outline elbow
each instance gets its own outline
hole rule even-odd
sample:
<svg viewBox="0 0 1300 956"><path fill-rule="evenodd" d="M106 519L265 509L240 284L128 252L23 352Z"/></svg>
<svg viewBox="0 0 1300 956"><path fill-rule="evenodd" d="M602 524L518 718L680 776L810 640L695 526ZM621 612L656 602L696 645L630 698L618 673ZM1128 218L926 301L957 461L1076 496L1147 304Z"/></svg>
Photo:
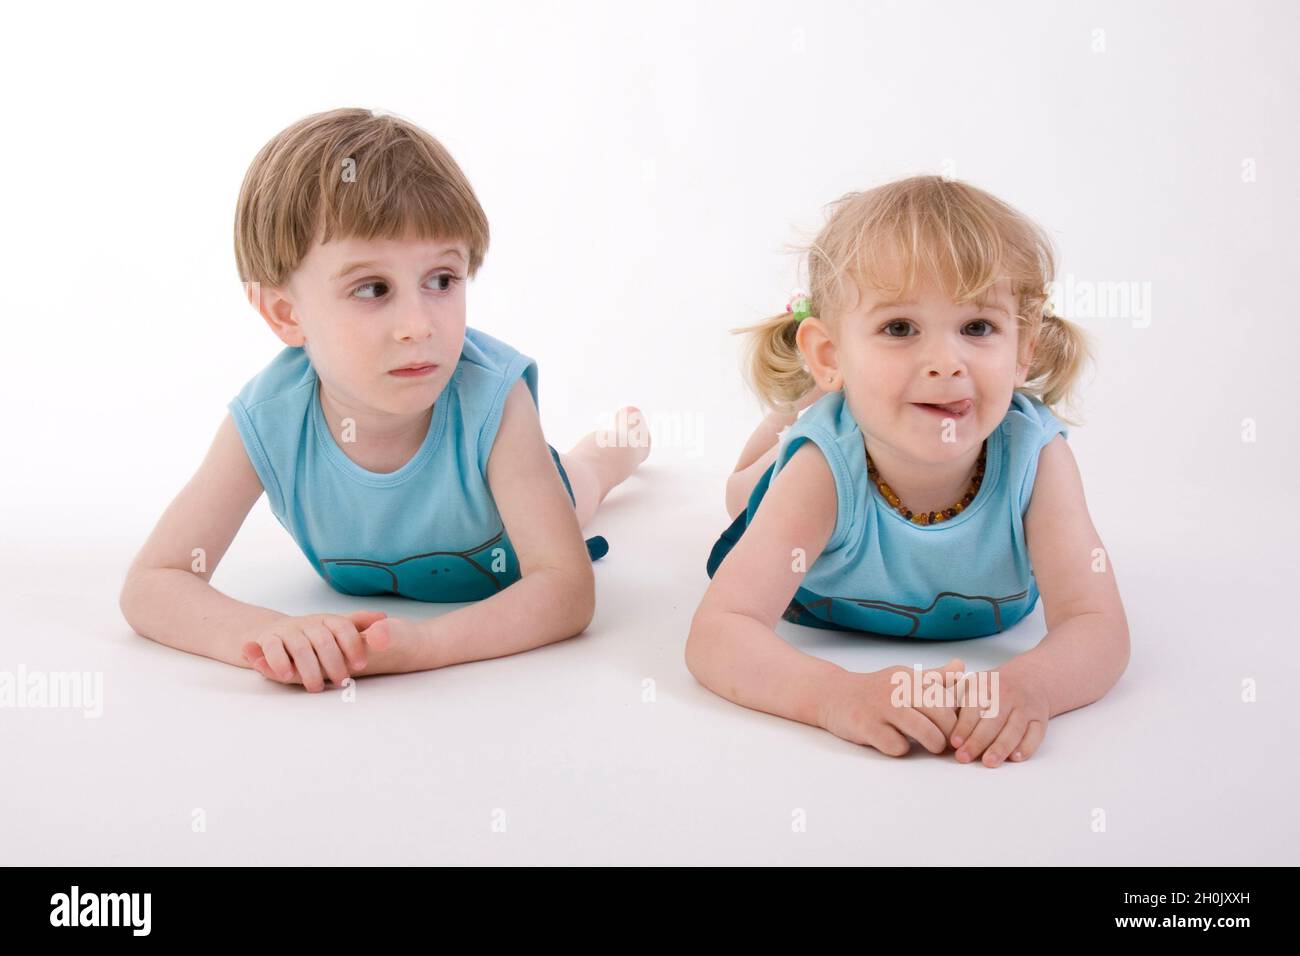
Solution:
<svg viewBox="0 0 1300 956"><path fill-rule="evenodd" d="M138 635L140 629L135 625L136 615L136 577L134 573L128 573L119 593L118 607L123 617Z"/></svg>
<svg viewBox="0 0 1300 956"><path fill-rule="evenodd" d="M687 669L698 682L707 686L707 682L705 678L706 670L708 643L709 616L698 610L692 619L684 650L684 661Z"/></svg>
<svg viewBox="0 0 1300 956"><path fill-rule="evenodd" d="M734 472L727 480L725 496L725 507L730 520L734 520L746 506L747 502L741 492L740 482L737 481L739 474Z"/></svg>
<svg viewBox="0 0 1300 956"><path fill-rule="evenodd" d="M563 604L568 612L566 628L569 632L569 636L576 636L586 631L594 619L596 603L594 572L589 562L584 567L576 570L569 585L564 590Z"/></svg>

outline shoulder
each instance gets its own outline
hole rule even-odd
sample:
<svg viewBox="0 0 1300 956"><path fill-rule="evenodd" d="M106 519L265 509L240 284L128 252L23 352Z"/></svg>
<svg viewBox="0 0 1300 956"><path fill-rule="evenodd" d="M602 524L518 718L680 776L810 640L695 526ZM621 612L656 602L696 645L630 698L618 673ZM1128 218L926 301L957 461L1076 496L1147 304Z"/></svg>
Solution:
<svg viewBox="0 0 1300 956"><path fill-rule="evenodd" d="M743 566L752 561L767 562L772 554L789 555L791 548L801 548L809 564L826 551L836 529L839 505L835 478L827 461L815 445L807 443L795 450L779 473L773 474L754 511L736 549L741 554L735 566Z"/></svg>
<svg viewBox="0 0 1300 956"><path fill-rule="evenodd" d="M531 412L523 405L532 404L531 419L537 422L537 364L533 359L501 340L479 330L467 327L460 360L452 381L457 393L457 401L471 434L477 433L477 455L480 472L486 477L489 457L509 405L512 416Z"/></svg>
<svg viewBox="0 0 1300 956"><path fill-rule="evenodd" d="M304 348L286 347L240 389L227 406L246 453L265 489L273 512L282 515L287 501L281 483L289 482L311 403L314 399L317 377Z"/></svg>
<svg viewBox="0 0 1300 956"><path fill-rule="evenodd" d="M519 376L523 375L530 391L536 392L536 363L517 349L501 340L477 329L467 327L457 370L463 380L498 384L503 392L508 390Z"/></svg>
<svg viewBox="0 0 1300 956"><path fill-rule="evenodd" d="M1035 396L1018 391L1013 391L1011 401L1003 421L1004 428L1016 442L1032 444L1036 452L1059 434L1068 439L1069 428L1054 415L1051 409Z"/></svg>
<svg viewBox="0 0 1300 956"><path fill-rule="evenodd" d="M283 399L287 396L299 396L310 391L309 386L314 386L317 377L304 348L288 346L284 348L261 370L244 384L236 396L236 401L246 410L251 410L262 404Z"/></svg>
<svg viewBox="0 0 1300 956"><path fill-rule="evenodd" d="M1006 446L1003 457L1008 474L1006 479L1018 505L1019 514L1025 515L1038 479L1041 460L1046 458L1045 449L1052 446L1065 446L1065 453L1069 455L1067 441L1069 429L1038 398L1015 390L1006 415L1000 426ZM1060 458L1060 451L1052 452L1052 458Z"/></svg>
<svg viewBox="0 0 1300 956"><path fill-rule="evenodd" d="M855 510L855 462L860 460L865 470L865 451L860 430L842 391L828 393L809 407L785 433L780 444L773 474L773 488L782 473L796 467L796 462L802 462L791 477L793 483L815 482L813 487L827 493L835 524L825 550L834 550L848 533L848 527Z"/></svg>

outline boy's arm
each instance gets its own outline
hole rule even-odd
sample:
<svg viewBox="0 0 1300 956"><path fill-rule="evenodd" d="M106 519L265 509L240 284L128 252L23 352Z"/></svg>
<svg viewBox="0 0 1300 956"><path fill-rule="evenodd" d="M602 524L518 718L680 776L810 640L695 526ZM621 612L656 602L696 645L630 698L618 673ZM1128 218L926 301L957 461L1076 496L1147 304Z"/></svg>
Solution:
<svg viewBox="0 0 1300 956"><path fill-rule="evenodd" d="M595 606L594 574L576 513L546 443L532 395L521 378L508 395L487 467L488 484L520 564L521 579L486 599L445 614L420 621L411 647L399 650L400 640L395 643L391 658L379 654L376 668L367 667L367 673L381 673L379 669L424 670L463 662L511 655L567 638L582 632L593 619Z"/></svg>
<svg viewBox="0 0 1300 956"><path fill-rule="evenodd" d="M1130 651L1129 632L1111 561L1089 517L1078 467L1068 444L1059 434L1041 450L1031 501L1025 517L1025 531L1032 567L1044 604L1048 633L1038 646L998 667L999 671L1021 675L1041 686L1048 700L1050 717L1096 701L1112 687L1128 665Z"/></svg>
<svg viewBox="0 0 1300 956"><path fill-rule="evenodd" d="M833 663L801 652L776 634L775 627L807 571L822 552L834 528L837 512L836 493L832 473L820 451L810 441L799 448L775 477L753 521L716 571L693 619L686 647L686 663L693 676L708 689L740 705L824 728L822 709L830 687L849 672ZM796 561L795 549L802 549L801 560Z"/></svg>
<svg viewBox="0 0 1300 956"><path fill-rule="evenodd" d="M232 418L227 413L200 468L166 509L127 573L119 601L123 615L136 633L173 647L248 668L242 657L240 646L261 628L287 615L226 597L207 583L250 510L264 490L248 458Z"/></svg>
<svg viewBox="0 0 1300 956"><path fill-rule="evenodd" d="M772 409L754 430L740 454L726 485L726 510L733 520L746 508L750 494L763 474L775 459L781 432L796 421L799 413L826 394L819 387L815 386L798 400L790 411Z"/></svg>

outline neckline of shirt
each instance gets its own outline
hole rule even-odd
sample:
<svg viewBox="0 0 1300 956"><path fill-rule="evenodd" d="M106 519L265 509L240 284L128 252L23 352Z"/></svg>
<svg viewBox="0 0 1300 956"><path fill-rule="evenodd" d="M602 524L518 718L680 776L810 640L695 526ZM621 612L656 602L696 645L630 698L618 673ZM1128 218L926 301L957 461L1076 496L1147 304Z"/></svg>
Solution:
<svg viewBox="0 0 1300 956"><path fill-rule="evenodd" d="M922 532L937 532L959 526L983 507L993 494L1001 472L1005 420L995 427L986 440L988 444L984 477L975 497L965 509L957 515L944 521L929 525L920 525L903 516L885 499L868 475L866 478L868 499L875 503L878 511L883 511L894 520ZM866 455L865 440L861 440L862 472L866 477Z"/></svg>
<svg viewBox="0 0 1300 956"><path fill-rule="evenodd" d="M349 458L339 446L325 419L321 405L319 377L313 373L312 396L311 402L313 419L318 442L327 458L349 477L373 487L385 487L401 483L419 471L432 455L440 441L447 417L449 393L459 373L459 365L434 404L429 426L421 445L412 457L397 470L390 472L376 472L365 468Z"/></svg>

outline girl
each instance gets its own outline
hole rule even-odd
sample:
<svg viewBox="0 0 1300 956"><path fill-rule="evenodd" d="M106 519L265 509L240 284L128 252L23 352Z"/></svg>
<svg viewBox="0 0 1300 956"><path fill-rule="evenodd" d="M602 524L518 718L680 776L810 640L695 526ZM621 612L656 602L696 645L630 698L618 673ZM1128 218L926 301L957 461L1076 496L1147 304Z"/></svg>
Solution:
<svg viewBox="0 0 1300 956"><path fill-rule="evenodd" d="M937 754L950 742L962 763L982 757L988 767L1030 757L1041 744L1049 718L1096 700L1117 681L1129 658L1128 628L1110 561L1090 520L1077 468L1054 408L1070 391L1090 350L1081 330L1046 308L1056 262L1048 237L1015 209L971 185L926 175L841 197L807 255L809 294L796 297L782 313L750 329L752 384L773 411L752 437L728 483L727 503L734 521L714 547L707 566L712 581L693 619L686 650L686 665L702 684L736 703L814 725L895 756L908 752L906 734ZM900 701L891 691L907 667L857 674L796 650L774 633L778 617L805 625L921 639L967 639L1006 630L1034 609L1041 586L1048 633L1040 645L987 674L997 696L988 714L951 698ZM949 685L960 659L944 668Z"/></svg>
<svg viewBox="0 0 1300 956"><path fill-rule="evenodd" d="M251 303L286 347L236 395L203 465L168 508L129 571L120 597L123 613L136 632L174 647L254 669L269 679L319 690L355 675L424 669L518 652L581 633L594 615L592 560L606 553L604 538L583 539L580 530L606 495L646 458L650 443L636 408L624 408L619 433L590 434L563 456L545 442L537 415L537 364L508 345L466 324L466 284L485 259L489 223L462 171L435 138L401 119L356 108L311 115L275 136L254 159L241 189L235 224L235 254ZM394 594L432 602L479 602L433 619L401 619L370 611L293 616L239 602L218 592L208 582L245 517L264 490L273 512L326 583L350 595Z"/></svg>

